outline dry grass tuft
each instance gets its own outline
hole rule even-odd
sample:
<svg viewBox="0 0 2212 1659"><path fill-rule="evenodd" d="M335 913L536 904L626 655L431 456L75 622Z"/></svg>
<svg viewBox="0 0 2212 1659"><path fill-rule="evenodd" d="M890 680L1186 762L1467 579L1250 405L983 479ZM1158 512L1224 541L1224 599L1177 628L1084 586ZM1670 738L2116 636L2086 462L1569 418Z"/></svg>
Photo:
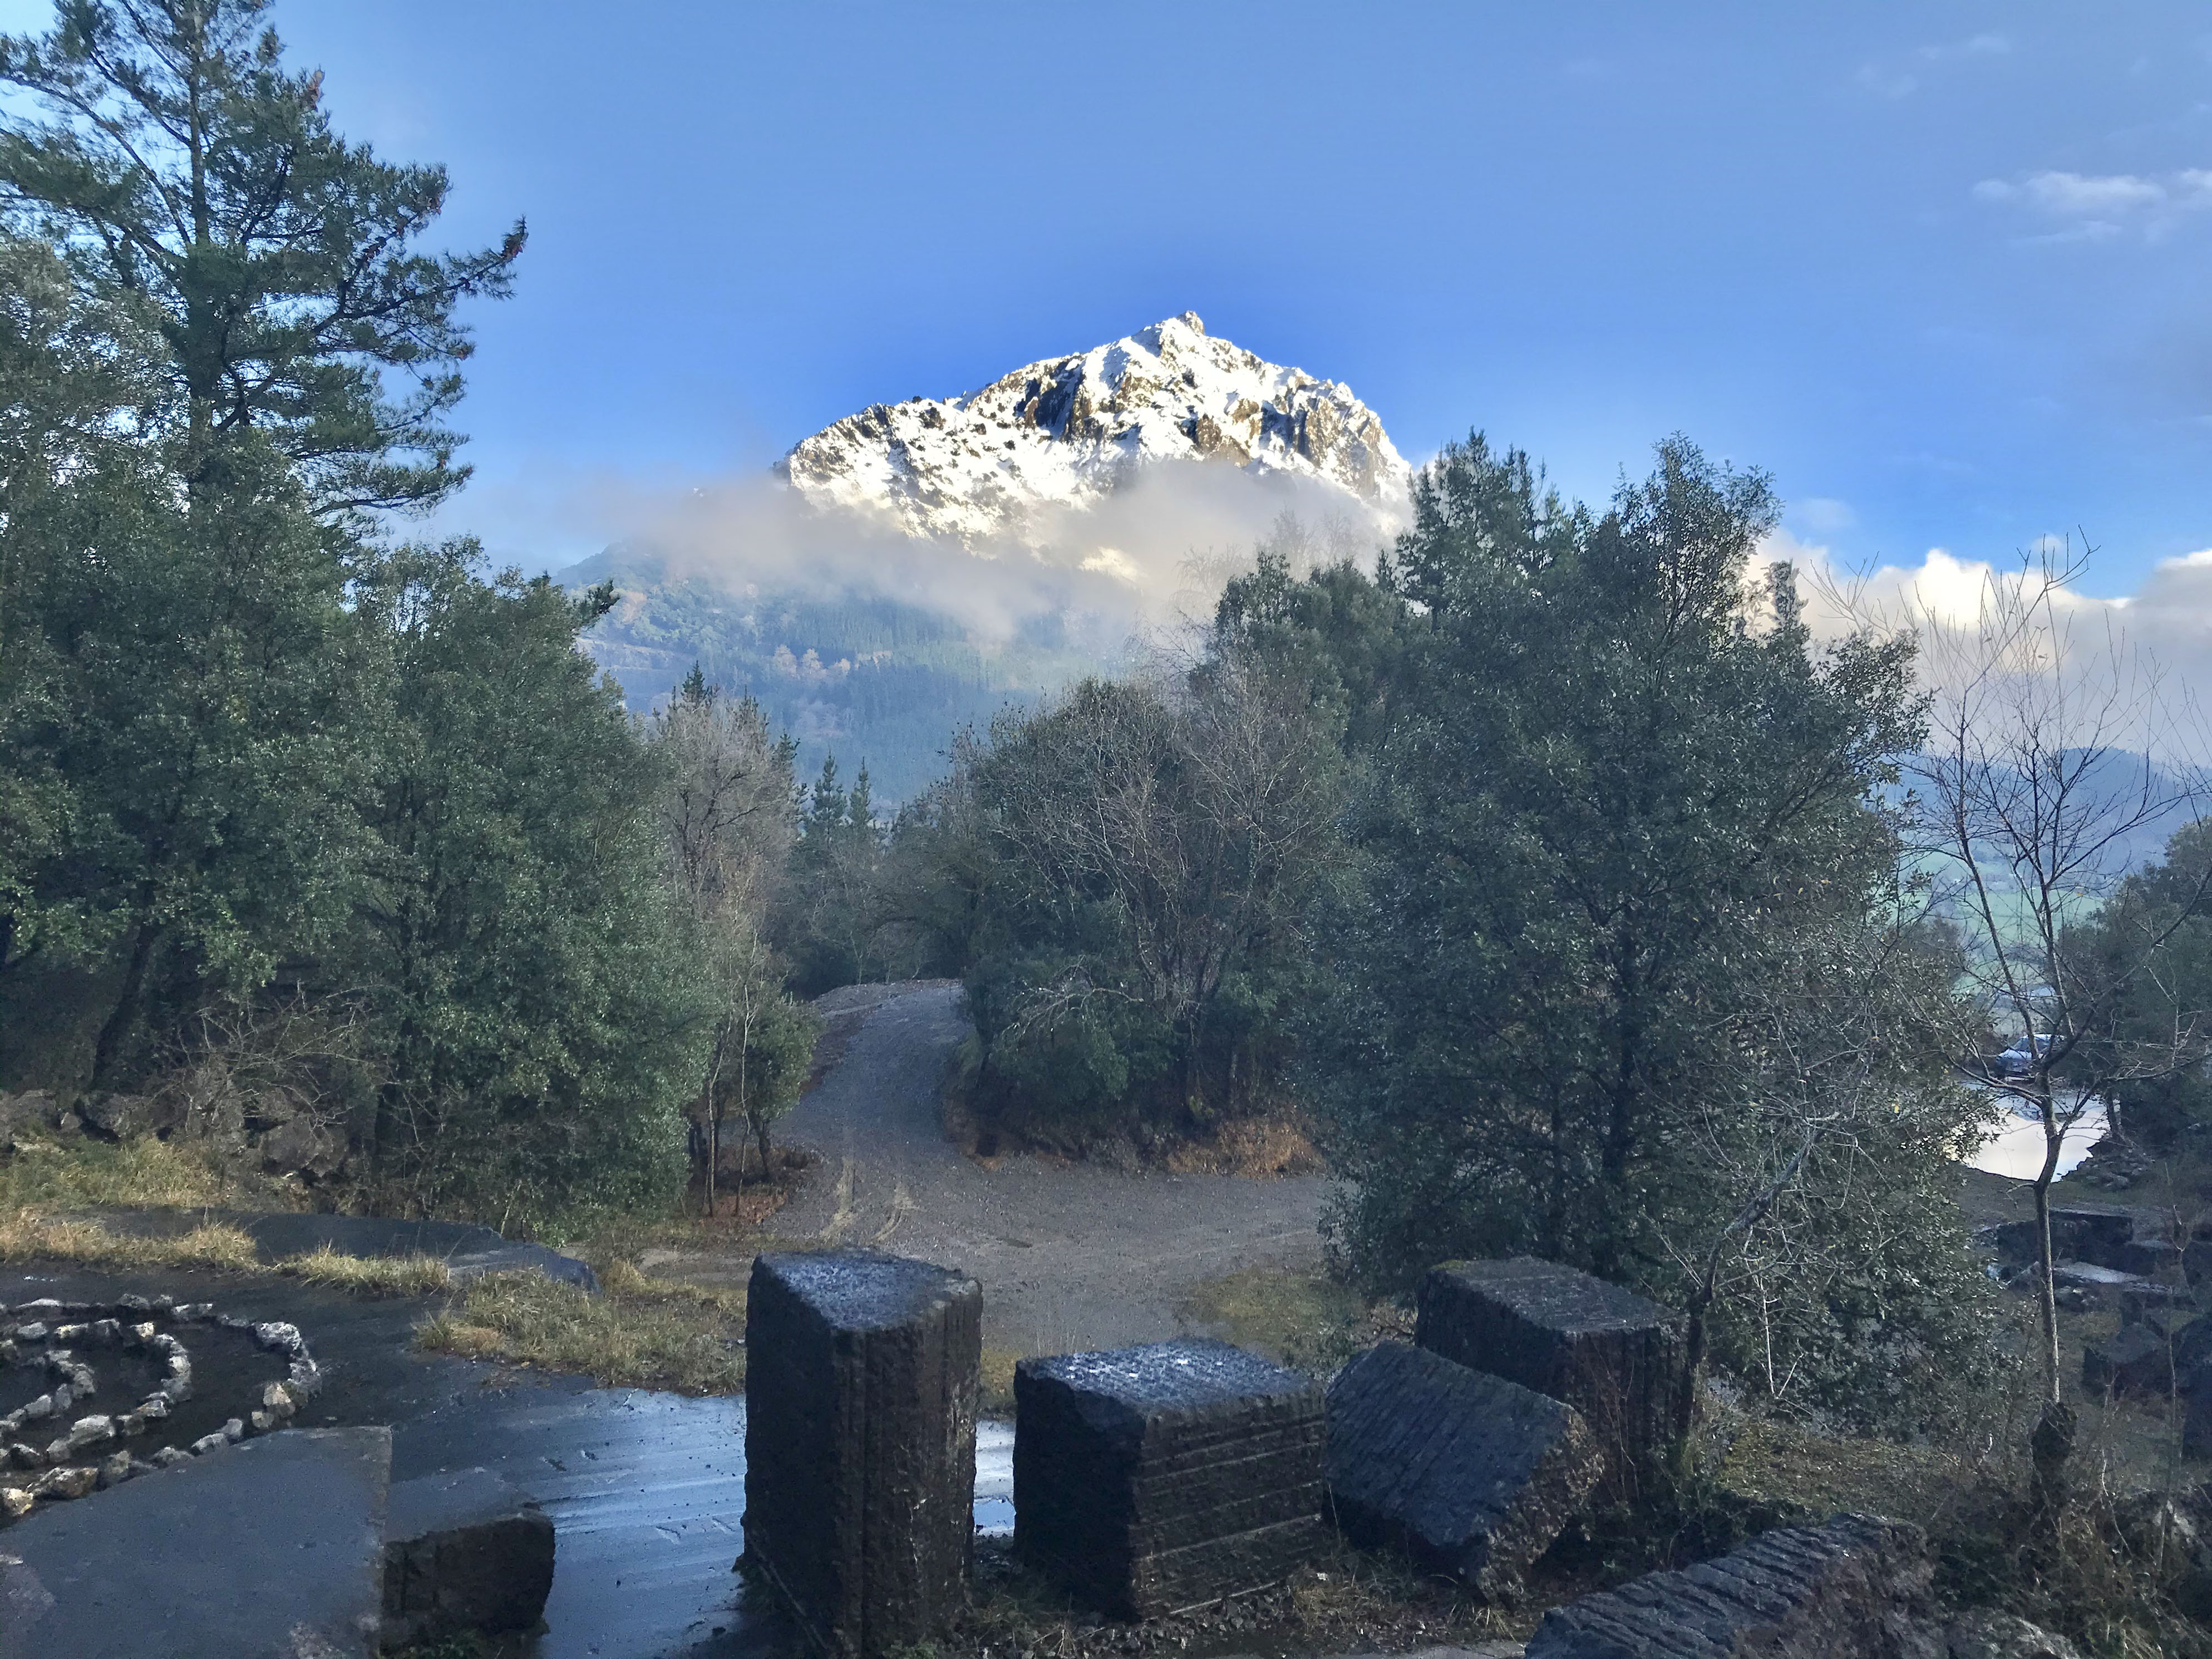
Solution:
<svg viewBox="0 0 2212 1659"><path fill-rule="evenodd" d="M252 1240L239 1228L222 1224L204 1224L180 1236L165 1238L144 1238L116 1234L94 1223L55 1218L21 1210L0 1218L0 1262L47 1258L120 1267L209 1267L234 1271L252 1271L259 1267Z"/></svg>
<svg viewBox="0 0 2212 1659"><path fill-rule="evenodd" d="M450 1291L453 1283L446 1262L422 1253L396 1257L360 1257L340 1253L326 1244L308 1254L293 1256L276 1264L281 1273L368 1298L428 1296Z"/></svg>
<svg viewBox="0 0 2212 1659"><path fill-rule="evenodd" d="M1015 1407L1013 1387L1015 1370L1019 1359L1025 1357L1017 1351L986 1346L981 1352L980 1408L983 1415L1005 1418L1013 1416Z"/></svg>
<svg viewBox="0 0 2212 1659"><path fill-rule="evenodd" d="M626 1262L616 1261L602 1271L600 1296L529 1273L489 1274L470 1282L447 1308L417 1328L416 1346L422 1350L588 1375L603 1385L663 1388L699 1395L742 1392L745 1370L743 1336L744 1299L743 1291L651 1280Z"/></svg>
<svg viewBox="0 0 2212 1659"><path fill-rule="evenodd" d="M1171 1173L1230 1175L1255 1179L1319 1173L1326 1167L1304 1125L1292 1115L1230 1119L1204 1140L1180 1142L1167 1153L1165 1166Z"/></svg>
<svg viewBox="0 0 2212 1659"><path fill-rule="evenodd" d="M179 1140L164 1141L149 1136L114 1145L82 1137L19 1140L13 1156L0 1166L0 1209L64 1209L107 1206L192 1208L235 1204L250 1197L258 1207L296 1208L301 1198L295 1184L261 1181L245 1185L202 1144Z"/></svg>

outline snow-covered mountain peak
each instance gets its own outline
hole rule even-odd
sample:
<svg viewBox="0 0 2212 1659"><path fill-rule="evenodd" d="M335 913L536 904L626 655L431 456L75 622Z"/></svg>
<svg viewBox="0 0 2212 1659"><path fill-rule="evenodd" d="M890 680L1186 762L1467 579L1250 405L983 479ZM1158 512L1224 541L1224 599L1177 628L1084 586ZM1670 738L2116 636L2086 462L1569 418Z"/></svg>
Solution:
<svg viewBox="0 0 2212 1659"><path fill-rule="evenodd" d="M1379 517L1395 516L1407 495L1411 471L1392 446L1378 418L1343 385L1272 363L1206 332L1198 315L1187 312L1086 352L1030 364L962 397L873 405L798 443L777 468L811 503L887 516L906 533L972 543L1002 536L1027 540L1051 514L1092 507L1149 463L1214 462L1255 473L1282 472L1333 486Z"/></svg>

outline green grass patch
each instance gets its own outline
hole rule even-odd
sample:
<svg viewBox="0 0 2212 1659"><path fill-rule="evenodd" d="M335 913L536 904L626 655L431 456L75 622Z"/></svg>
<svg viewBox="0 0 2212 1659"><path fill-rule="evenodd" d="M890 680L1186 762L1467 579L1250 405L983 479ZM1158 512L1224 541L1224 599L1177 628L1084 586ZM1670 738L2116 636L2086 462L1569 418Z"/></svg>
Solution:
<svg viewBox="0 0 2212 1659"><path fill-rule="evenodd" d="M341 1253L326 1244L312 1252L288 1258L276 1264L278 1272L369 1299L436 1295L452 1289L453 1279L445 1261L423 1254L387 1257L361 1257Z"/></svg>
<svg viewBox="0 0 2212 1659"><path fill-rule="evenodd" d="M1191 1325L1237 1346L1316 1374L1334 1370L1356 1352L1385 1337L1407 1334L1407 1316L1387 1304L1368 1304L1357 1293L1321 1274L1262 1268L1245 1270L1200 1284L1185 1300L1180 1310Z"/></svg>
<svg viewBox="0 0 2212 1659"><path fill-rule="evenodd" d="M446 1309L419 1327L416 1344L422 1351L587 1375L603 1385L666 1389L696 1395L742 1393L745 1372L743 1291L653 1280L618 1261L601 1271L599 1297L534 1273L489 1274L470 1282Z"/></svg>

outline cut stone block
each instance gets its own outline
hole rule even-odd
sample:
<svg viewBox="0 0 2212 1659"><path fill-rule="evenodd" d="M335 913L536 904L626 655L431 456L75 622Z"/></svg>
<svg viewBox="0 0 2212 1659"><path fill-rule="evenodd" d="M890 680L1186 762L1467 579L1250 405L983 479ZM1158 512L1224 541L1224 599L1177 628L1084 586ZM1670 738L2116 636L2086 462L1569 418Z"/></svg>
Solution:
<svg viewBox="0 0 2212 1659"><path fill-rule="evenodd" d="M504 1478L480 1468L419 1477L392 1486L383 1561L384 1643L391 1648L474 1632L489 1635L534 1629L541 1618L553 1581L556 1541L553 1522Z"/></svg>
<svg viewBox="0 0 2212 1659"><path fill-rule="evenodd" d="M1370 1349L1346 1365L1329 1386L1326 1479L1337 1524L1358 1543L1402 1548L1423 1567L1449 1574L1492 1600L1513 1595L1521 1576L1577 1511L1602 1473L1603 1457L1578 1412L1555 1399L1405 1344L1392 1342Z"/></svg>
<svg viewBox="0 0 2212 1659"><path fill-rule="evenodd" d="M2212 1376L2201 1371L2196 1374L2197 1384L2191 1393L2183 1424L2182 1452L2185 1458L2198 1461L2212 1459Z"/></svg>
<svg viewBox="0 0 2212 1659"><path fill-rule="evenodd" d="M974 1279L951 1270L869 1250L762 1254L752 1268L748 1310L745 1556L782 1594L813 1644L835 1656L866 1656L918 1644L936 1634L963 1598L973 1555L972 1498L981 1349L981 1290Z"/></svg>
<svg viewBox="0 0 2212 1659"><path fill-rule="evenodd" d="M1650 1574L1551 1610L1527 1647L1527 1659L1924 1659L1942 1650L1929 1635L1930 1565L1918 1529L1869 1517L1843 1515L1820 1527L1767 1532L1731 1553L1685 1570Z"/></svg>
<svg viewBox="0 0 2212 1659"><path fill-rule="evenodd" d="M1320 1383L1221 1341L1188 1340L1116 1350L1022 1360L1016 1369L1015 1535L1016 1551L1103 1611L1121 1617L1158 1617L1279 1581L1312 1553L1323 1537L1321 1520L1325 1401Z"/></svg>
<svg viewBox="0 0 2212 1659"><path fill-rule="evenodd" d="M1563 1265L1526 1258L1446 1263L1425 1273L1417 1291L1417 1343L1469 1369L1487 1372L1571 1405L1582 1414L1607 1457L1633 1464L1667 1443L1674 1432L1685 1352L1685 1322L1680 1316L1621 1287Z"/></svg>
<svg viewBox="0 0 2212 1659"><path fill-rule="evenodd" d="M2167 1340L2144 1323L2124 1325L2110 1340L2085 1348L2082 1368L2083 1390L2095 1397L2109 1393L2115 1397L2165 1397L2172 1392L2174 1381L2174 1352Z"/></svg>

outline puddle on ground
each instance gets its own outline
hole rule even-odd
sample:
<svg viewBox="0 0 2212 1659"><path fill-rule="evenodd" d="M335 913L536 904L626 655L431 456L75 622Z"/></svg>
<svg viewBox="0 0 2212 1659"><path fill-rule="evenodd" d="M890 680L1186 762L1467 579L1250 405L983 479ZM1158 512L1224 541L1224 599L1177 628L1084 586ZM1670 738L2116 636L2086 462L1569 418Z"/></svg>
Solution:
<svg viewBox="0 0 2212 1659"><path fill-rule="evenodd" d="M985 1419L978 1423L974 1513L978 1533L987 1536L1011 1536L1014 1524L1012 1462L1013 1424Z"/></svg>
<svg viewBox="0 0 2212 1659"><path fill-rule="evenodd" d="M1966 1163L1973 1169L2020 1181L2032 1181L2040 1173L2046 1151L2044 1132L2039 1115L2024 1116L2009 1109L2002 1116L1994 1130ZM2081 1164L2107 1130L2106 1115L2103 1105L2090 1104L2063 1138L2056 1176L2063 1177Z"/></svg>
<svg viewBox="0 0 2212 1659"><path fill-rule="evenodd" d="M481 1389L454 1396L424 1416L395 1428L394 1479L482 1464L503 1474L542 1504L558 1530L555 1578L545 1615L549 1628L527 1650L532 1659L646 1659L649 1656L795 1655L800 1647L787 1622L732 1570L743 1546L744 1401L740 1398L695 1399L642 1390ZM1012 1530L1011 1423L979 1422L975 1516L981 1530L995 1535Z"/></svg>

